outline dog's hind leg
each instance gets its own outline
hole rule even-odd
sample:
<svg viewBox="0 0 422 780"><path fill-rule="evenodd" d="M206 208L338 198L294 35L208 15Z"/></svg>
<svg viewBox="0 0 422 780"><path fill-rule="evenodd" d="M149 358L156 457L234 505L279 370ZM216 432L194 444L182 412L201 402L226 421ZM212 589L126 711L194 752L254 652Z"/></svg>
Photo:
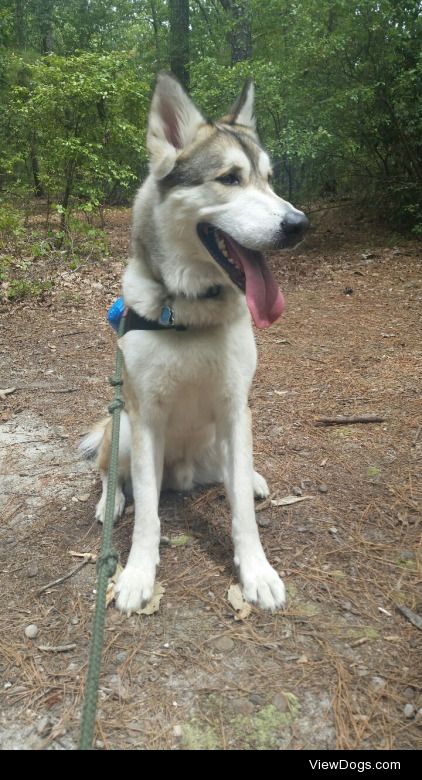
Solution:
<svg viewBox="0 0 422 780"><path fill-rule="evenodd" d="M81 442L80 448L86 457L96 457L96 463L100 473L102 484L102 495L96 507L96 519L103 524L105 517L106 502L108 483L108 474L110 455L112 422L111 418L106 418L93 429ZM127 414L122 411L120 425L118 471L114 513L114 521L122 514L125 503L125 497L123 491L123 486L128 479L130 467L130 427Z"/></svg>
<svg viewBox="0 0 422 780"><path fill-rule="evenodd" d="M101 471L100 475L102 483L102 495L96 506L95 518L98 522L103 523L105 519L108 484L108 472ZM118 480L116 488L115 503L113 520L115 521L122 515L125 504L125 498L122 487L122 482Z"/></svg>
<svg viewBox="0 0 422 780"><path fill-rule="evenodd" d="M132 417L132 447L131 460L132 484L135 509L135 521L130 554L125 568L116 583L116 605L122 612L131 613L146 604L152 598L156 569L159 559L160 523L158 513L158 505L163 472L164 452L164 438L165 423L164 416L143 414L141 422L137 413Z"/></svg>
<svg viewBox="0 0 422 780"><path fill-rule="evenodd" d="M264 477L255 470L253 473L253 485L254 497L257 499L264 499L269 497L270 493L269 487Z"/></svg>
<svg viewBox="0 0 422 780"><path fill-rule="evenodd" d="M225 473L225 465L227 462L227 449L226 444L217 439L207 449L202 455L200 461L196 464L194 476L194 482L199 485L216 484L227 481L227 476ZM271 494L267 482L263 476L254 470L252 480L254 496L257 499L265 499Z"/></svg>

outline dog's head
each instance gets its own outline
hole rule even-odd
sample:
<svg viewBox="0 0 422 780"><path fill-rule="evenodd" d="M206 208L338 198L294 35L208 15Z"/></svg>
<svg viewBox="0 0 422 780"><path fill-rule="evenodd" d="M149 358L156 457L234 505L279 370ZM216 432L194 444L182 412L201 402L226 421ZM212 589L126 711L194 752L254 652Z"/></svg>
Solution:
<svg viewBox="0 0 422 780"><path fill-rule="evenodd" d="M230 284L245 293L248 306L257 327L266 327L279 317L284 307L283 298L261 252L270 249L293 247L302 239L308 225L305 215L274 193L271 184L271 164L256 135L254 112L254 90L252 81L248 79L237 101L220 121L212 122L205 119L173 76L164 73L159 75L152 102L147 139L151 165L151 173L156 181L159 198L159 210L167 228L171 228L173 246L178 244L181 253L189 245L188 262L213 265L208 274L215 284Z"/></svg>

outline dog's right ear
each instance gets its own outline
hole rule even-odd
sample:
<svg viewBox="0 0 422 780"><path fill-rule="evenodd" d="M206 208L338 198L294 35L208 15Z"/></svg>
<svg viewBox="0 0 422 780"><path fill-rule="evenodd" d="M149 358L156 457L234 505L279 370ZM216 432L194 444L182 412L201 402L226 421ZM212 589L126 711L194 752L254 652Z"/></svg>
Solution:
<svg viewBox="0 0 422 780"><path fill-rule="evenodd" d="M158 76L150 111L147 138L147 144L150 156L151 169L156 178L162 179L173 169L178 152L184 148L193 141L200 125L206 122L177 79L169 73L161 72Z"/></svg>

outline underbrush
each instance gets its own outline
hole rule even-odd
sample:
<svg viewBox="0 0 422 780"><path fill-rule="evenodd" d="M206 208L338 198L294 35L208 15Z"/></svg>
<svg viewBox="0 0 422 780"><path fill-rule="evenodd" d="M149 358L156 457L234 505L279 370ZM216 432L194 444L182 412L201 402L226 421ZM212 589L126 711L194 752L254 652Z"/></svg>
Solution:
<svg viewBox="0 0 422 780"><path fill-rule="evenodd" d="M3 302L20 300L29 297L40 297L53 288L56 275L62 271L75 270L88 263L102 261L108 254L108 243L106 234L103 229L94 224L91 216L76 214L69 218L66 228L62 230L59 220L39 213L29 215L14 205L2 202L0 206L0 295Z"/></svg>

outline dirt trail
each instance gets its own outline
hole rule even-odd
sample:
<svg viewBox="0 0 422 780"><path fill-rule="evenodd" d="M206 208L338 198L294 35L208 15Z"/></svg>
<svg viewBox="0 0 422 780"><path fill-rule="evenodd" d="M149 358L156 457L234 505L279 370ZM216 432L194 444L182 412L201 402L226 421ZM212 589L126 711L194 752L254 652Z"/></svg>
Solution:
<svg viewBox="0 0 422 780"><path fill-rule="evenodd" d="M162 546L159 578L167 589L157 615L126 618L109 608L98 714L97 746L107 748L261 749L280 748L412 748L421 747L422 703L420 665L422 633L399 612L397 603L422 614L420 529L422 432L421 403L422 334L421 329L422 276L417 245L377 233L369 226L344 224L338 214L332 226L323 221L304 246L291 255L274 257L271 262L287 296L287 313L270 330L258 333L259 367L251 399L254 421L256 462L277 498L293 493L310 498L291 507L257 506L262 539L270 561L283 573L290 597L284 614L265 614L254 609L245 622L236 620L227 599L228 586L236 581L232 563L229 510L221 488L195 492L194 496L168 495L162 498L163 533L171 543ZM78 565L68 551L98 552L101 533L93 519L100 488L89 465L79 461L75 446L81 433L104 411L112 395L106 380L114 368L114 337L104 320L105 309L117 295L128 230L128 213L114 212L108 219L113 259L62 272L44 302L4 306L0 313L2 330L0 388L17 388L0 401L2 473L0 546L3 596L0 607L1 692L0 747L64 749L76 746L95 588L95 567L88 564L78 574L38 595L39 589ZM372 413L385 417L385 423L318 427L316 416ZM115 530L115 543L124 562L128 553L133 515L130 507ZM39 646L75 645L67 652L42 651ZM37 637L28 640L23 632L30 623L38 627Z"/></svg>

